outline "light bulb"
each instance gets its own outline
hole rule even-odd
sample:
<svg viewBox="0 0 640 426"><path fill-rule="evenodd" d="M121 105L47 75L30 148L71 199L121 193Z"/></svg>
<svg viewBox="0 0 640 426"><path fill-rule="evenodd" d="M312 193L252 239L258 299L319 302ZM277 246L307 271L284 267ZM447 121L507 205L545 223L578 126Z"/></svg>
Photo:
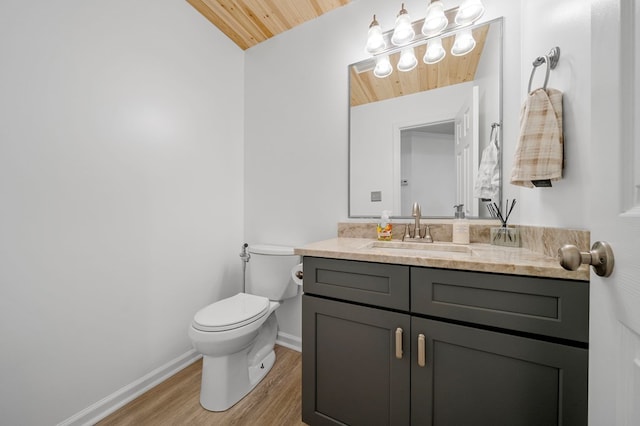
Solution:
<svg viewBox="0 0 640 426"><path fill-rule="evenodd" d="M442 1L438 0L434 0L428 6L424 22L422 28L422 34L428 37L436 35L443 31L448 25L448 20L445 14Z"/></svg>
<svg viewBox="0 0 640 426"><path fill-rule="evenodd" d="M427 64L435 64L443 60L446 55L446 52L442 45L442 39L433 39L428 42L427 48L425 54L423 58L423 62Z"/></svg>
<svg viewBox="0 0 640 426"><path fill-rule="evenodd" d="M474 22L482 16L485 10L485 8L481 0L464 0L459 7L458 11L455 17L455 23L461 26L468 25Z"/></svg>
<svg viewBox="0 0 640 426"><path fill-rule="evenodd" d="M411 22L410 17L406 9L404 9L404 2L400 11L397 17L394 29L391 40L392 43L397 46L401 46L405 45L409 43L414 39L415 33Z"/></svg>
<svg viewBox="0 0 640 426"><path fill-rule="evenodd" d="M388 56L384 55L377 58L376 61L376 65L373 72L376 77L380 78L384 78L388 76L392 73L393 69Z"/></svg>
<svg viewBox="0 0 640 426"><path fill-rule="evenodd" d="M451 50L451 54L455 56L461 56L465 55L470 52L475 48L476 42L472 34L470 29L466 29L456 34L454 43Z"/></svg>
<svg viewBox="0 0 640 426"><path fill-rule="evenodd" d="M416 59L413 47L409 47L402 50L397 66L398 71L405 72L409 71L413 69L417 66L417 59Z"/></svg>
<svg viewBox="0 0 640 426"><path fill-rule="evenodd" d="M374 54L385 49L386 45L383 35L382 30L377 20L375 15L373 15L373 19L369 27L367 40L366 45L366 51L370 54Z"/></svg>

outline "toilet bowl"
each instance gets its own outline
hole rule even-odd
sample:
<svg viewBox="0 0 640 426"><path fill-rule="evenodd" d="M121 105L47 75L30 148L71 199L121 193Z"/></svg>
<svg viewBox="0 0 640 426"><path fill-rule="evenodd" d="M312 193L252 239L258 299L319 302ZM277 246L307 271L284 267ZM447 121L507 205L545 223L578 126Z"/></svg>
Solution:
<svg viewBox="0 0 640 426"><path fill-rule="evenodd" d="M200 403L206 409L212 411L223 411L231 407L249 393L269 372L275 361L274 349L278 328L275 312L280 305L280 301L292 296L291 286L297 286L291 281L290 271L299 261L299 257L293 254L293 248L288 247L259 245L249 247L250 258L245 286L247 291L211 304L198 311L194 317L188 333L194 348L203 355L203 364Z"/></svg>

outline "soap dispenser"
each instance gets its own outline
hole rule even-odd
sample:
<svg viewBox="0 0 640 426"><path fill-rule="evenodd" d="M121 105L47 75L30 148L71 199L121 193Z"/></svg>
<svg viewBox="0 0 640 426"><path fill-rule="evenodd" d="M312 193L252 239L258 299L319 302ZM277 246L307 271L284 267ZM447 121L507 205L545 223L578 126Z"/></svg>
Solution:
<svg viewBox="0 0 640 426"><path fill-rule="evenodd" d="M381 215L381 219L377 226L377 234L378 240L387 241L392 241L392 225L390 217L392 211L384 210Z"/></svg>
<svg viewBox="0 0 640 426"><path fill-rule="evenodd" d="M469 244L470 240L470 225L468 219L465 218L465 213L463 209L464 205L460 204L454 206L455 210L455 217L453 223L452 242L456 244Z"/></svg>

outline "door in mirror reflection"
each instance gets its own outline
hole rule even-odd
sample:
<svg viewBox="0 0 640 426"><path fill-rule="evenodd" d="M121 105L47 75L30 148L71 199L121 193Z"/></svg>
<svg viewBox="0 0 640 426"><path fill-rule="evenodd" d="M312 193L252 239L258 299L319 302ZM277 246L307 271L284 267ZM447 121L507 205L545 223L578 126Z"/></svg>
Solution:
<svg viewBox="0 0 640 426"><path fill-rule="evenodd" d="M448 217L452 215L454 204L464 204L466 216L478 216L478 200L472 196L476 178L473 165L478 163L479 138L478 121L478 87L474 86L462 93L458 112L447 120L439 122L421 123L400 129L400 180L393 190L400 195L393 198L398 200L394 209L400 216L411 216L413 203L418 202L421 206L423 216L433 217Z"/></svg>
<svg viewBox="0 0 640 426"><path fill-rule="evenodd" d="M477 173L479 161L479 109L478 105L479 101L479 93L478 86L473 86L464 101L455 119L455 146L456 168L456 205L463 204L465 215L474 217L478 216L479 210L478 206L479 202L474 196L473 191L477 177Z"/></svg>
<svg viewBox="0 0 640 426"><path fill-rule="evenodd" d="M418 202L421 206L422 214L426 216L450 216L456 199L456 183L455 130L454 120L437 123L426 123L420 126L403 129L401 133L401 155L400 208L395 210L402 216L411 216L413 203Z"/></svg>

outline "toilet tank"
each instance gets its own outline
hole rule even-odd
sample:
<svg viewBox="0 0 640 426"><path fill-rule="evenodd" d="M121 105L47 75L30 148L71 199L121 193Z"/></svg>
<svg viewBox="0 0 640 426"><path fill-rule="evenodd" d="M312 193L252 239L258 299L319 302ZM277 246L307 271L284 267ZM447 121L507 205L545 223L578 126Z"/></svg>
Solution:
<svg viewBox="0 0 640 426"><path fill-rule="evenodd" d="M294 254L294 247L262 244L257 244L248 246L248 251L251 256L246 268L245 285L245 292L252 294L266 297L274 301L280 301L297 295L297 285L293 282L291 274L292 268L300 262L300 257Z"/></svg>

